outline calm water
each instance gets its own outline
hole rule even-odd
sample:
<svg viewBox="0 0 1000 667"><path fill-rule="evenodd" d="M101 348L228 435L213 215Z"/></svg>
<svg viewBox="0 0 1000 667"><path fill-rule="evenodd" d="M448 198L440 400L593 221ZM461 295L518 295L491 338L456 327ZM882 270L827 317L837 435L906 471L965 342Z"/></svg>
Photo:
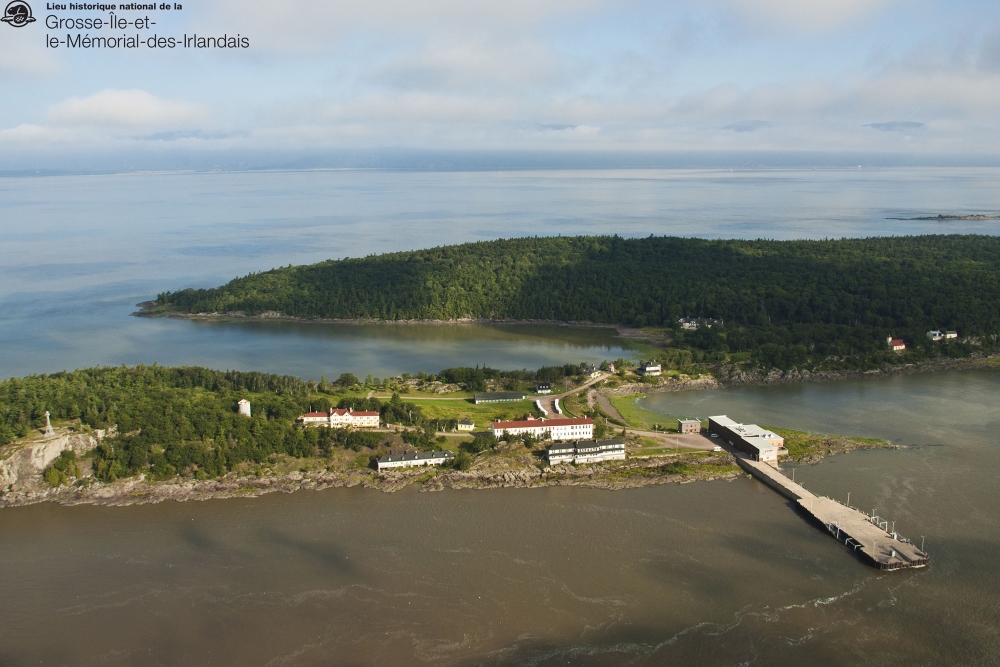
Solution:
<svg viewBox="0 0 1000 667"><path fill-rule="evenodd" d="M0 510L0 665L621 665L886 665L996 665L1000 654L1000 491L997 486L1000 372L964 372L822 384L663 395L643 400L666 415L727 413L735 418L816 431L886 437L910 449L856 453L797 468L796 479L815 491L878 510L911 538L925 535L934 563L928 570L884 575L852 559L834 541L804 521L775 493L748 479L612 492L574 488L390 494L361 490L330 490L260 498L122 508L37 506ZM791 238L949 232L995 233L1000 223L889 222L886 216L1000 211L999 170L725 171L650 171L432 174L385 172L182 174L0 179L0 378L105 363L159 362L288 372L304 376L431 371L460 363L521 367L630 355L608 331L550 327L420 326L324 326L287 323L220 324L129 318L132 305L165 289L218 284L236 275L286 264L502 236L600 233Z"/></svg>
<svg viewBox="0 0 1000 667"><path fill-rule="evenodd" d="M887 436L911 449L856 453L797 468L796 478L815 491L877 509L908 536L926 535L934 565L925 570L883 574L855 560L829 536L807 523L777 494L751 480L663 486L616 492L572 488L388 494L363 490L330 490L260 498L122 508L36 506L0 511L0 665L148 665L364 665L649 665L682 664L733 665L991 665L1000 653L1000 574L1000 492L995 481L1000 458L993 436L1000 425L996 407L1000 373L967 372L815 385L662 396L646 402L663 410L702 415L722 410L742 419L763 416L771 423Z"/></svg>
<svg viewBox="0 0 1000 667"><path fill-rule="evenodd" d="M359 330L355 327L331 327L321 332L294 325L230 325L226 327L127 318L135 304L165 290L218 285L236 276L278 266L507 236L595 234L800 238L955 232L997 233L1000 222L893 221L890 216L1000 211L1000 169L888 169L855 171L753 170L653 170L435 173L364 171L142 174L0 179L0 378L100 364L154 362L289 372L312 378L348 371L381 375L485 362L509 368L619 357L627 353L604 333L567 335L565 331L442 328L433 333Z"/></svg>

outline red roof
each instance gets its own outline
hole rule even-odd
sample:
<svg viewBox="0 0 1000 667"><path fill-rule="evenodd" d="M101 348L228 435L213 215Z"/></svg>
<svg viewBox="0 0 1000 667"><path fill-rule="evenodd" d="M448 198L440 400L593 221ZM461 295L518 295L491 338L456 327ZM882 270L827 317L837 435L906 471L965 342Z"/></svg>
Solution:
<svg viewBox="0 0 1000 667"><path fill-rule="evenodd" d="M594 424L593 420L589 418L558 418L545 420L533 419L503 422L493 422L493 428L501 430L508 429L534 427L547 427L562 426L583 425Z"/></svg>
<svg viewBox="0 0 1000 667"><path fill-rule="evenodd" d="M900 339L894 339L892 340L891 341L891 345L894 346L905 346L904 340Z"/></svg>

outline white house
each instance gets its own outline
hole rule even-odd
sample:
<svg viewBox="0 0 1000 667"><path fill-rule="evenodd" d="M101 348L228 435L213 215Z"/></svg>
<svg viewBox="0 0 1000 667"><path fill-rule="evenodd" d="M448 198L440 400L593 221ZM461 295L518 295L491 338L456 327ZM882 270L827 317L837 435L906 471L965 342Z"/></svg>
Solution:
<svg viewBox="0 0 1000 667"><path fill-rule="evenodd" d="M251 415L251 404L247 399L242 399L237 402L238 414L250 417Z"/></svg>
<svg viewBox="0 0 1000 667"><path fill-rule="evenodd" d="M469 419L464 419L459 421L457 427L459 431L465 431L470 432L474 430L475 426L473 421Z"/></svg>
<svg viewBox="0 0 1000 667"><path fill-rule="evenodd" d="M354 411L349 408L345 409L338 409L332 408L327 412L310 412L299 417L305 426L318 426L334 428L379 428L379 412L373 411Z"/></svg>
<svg viewBox="0 0 1000 667"><path fill-rule="evenodd" d="M906 349L905 342L901 339L896 339L891 336L887 338L887 343L890 348L894 351L902 351Z"/></svg>
<svg viewBox="0 0 1000 667"><path fill-rule="evenodd" d="M544 440L568 440L589 439L593 438L593 420L589 418L569 418L537 419L530 417L525 420L497 422L493 422L492 427L493 435L498 438L502 438L507 435L527 435Z"/></svg>
<svg viewBox="0 0 1000 667"><path fill-rule="evenodd" d="M944 337L946 339L957 339L958 335L957 331L951 330L947 330Z"/></svg>
<svg viewBox="0 0 1000 667"><path fill-rule="evenodd" d="M653 361L647 361L640 364L639 372L645 376L660 376L662 373L661 365L657 362Z"/></svg>
<svg viewBox="0 0 1000 667"><path fill-rule="evenodd" d="M944 337L944 333L939 330L931 330L926 333L927 338L932 341L941 341Z"/></svg>
<svg viewBox="0 0 1000 667"><path fill-rule="evenodd" d="M409 452L397 454L391 454L385 455L379 458L377 463L379 471L387 469L422 466L440 465L452 460L455 456L452 452L444 451L425 451L423 452Z"/></svg>
<svg viewBox="0 0 1000 667"><path fill-rule="evenodd" d="M553 444L546 448L547 458L551 466L563 463L577 463L575 464L616 460L624 460L626 457L624 441L616 438L605 440L583 440L572 443Z"/></svg>

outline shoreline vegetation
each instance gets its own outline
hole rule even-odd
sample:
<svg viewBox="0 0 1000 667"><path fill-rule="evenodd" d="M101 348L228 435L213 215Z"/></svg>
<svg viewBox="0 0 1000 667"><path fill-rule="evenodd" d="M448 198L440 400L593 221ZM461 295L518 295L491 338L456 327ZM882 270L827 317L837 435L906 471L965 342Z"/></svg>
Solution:
<svg viewBox="0 0 1000 667"><path fill-rule="evenodd" d="M543 323L560 325L617 327L622 335L652 346L665 369L732 377L740 374L855 373L943 360L979 359L1000 353L1000 238L972 234L808 241L722 240L664 237L626 239L615 236L515 238L279 268L238 278L218 288L168 291L141 305L140 315L226 320L281 319L322 323ZM955 332L951 335L928 336L933 331Z"/></svg>
<svg viewBox="0 0 1000 667"><path fill-rule="evenodd" d="M50 501L66 504L122 505L232 497L253 497L272 492L357 486L391 492L415 485L422 491L575 485L622 490L646 485L735 478L742 474L729 452L715 452L707 438L704 447L678 446L674 427L651 430L646 410L616 410L614 400L634 384L650 391L662 390L641 380L632 370L607 375L591 387L583 365L568 364L529 371L457 368L430 375L359 379L347 372L335 381L310 382L287 376L151 366L86 369L0 382L0 508ZM624 437L628 459L587 465L547 465L544 444L531 439L498 441L483 431L489 421L535 415L534 395L519 403L475 405L470 399L474 391L524 387L540 379L551 383L567 413L595 419L595 437ZM810 434L780 429L789 442L789 460L808 462L855 449L895 447L886 441ZM294 420L308 409L326 409L334 406L379 410L384 427L372 432L303 427ZM457 455L449 467L375 471L374 460L390 451L448 449ZM474 419L476 434L456 432L458 419ZM662 381L697 388L699 379L673 376ZM237 402L244 398L251 402L253 417L238 414ZM44 436L45 410L52 412L55 435Z"/></svg>

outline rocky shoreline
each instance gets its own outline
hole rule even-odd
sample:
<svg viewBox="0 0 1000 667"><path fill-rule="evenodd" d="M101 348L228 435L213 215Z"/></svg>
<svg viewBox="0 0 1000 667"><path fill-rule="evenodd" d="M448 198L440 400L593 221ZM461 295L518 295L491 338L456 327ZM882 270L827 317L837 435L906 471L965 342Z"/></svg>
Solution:
<svg viewBox="0 0 1000 667"><path fill-rule="evenodd" d="M104 484L90 478L89 484L43 489L40 484L31 489L8 492L0 496L0 507L17 507L43 502L56 502L63 505L81 505L125 506L173 501L178 502L228 498L258 497L268 493L358 487L394 492L414 484L421 484L421 491L431 492L452 489L529 488L551 486L582 486L615 490L667 483L684 483L698 480L733 479L742 474L729 454L718 454L709 460L663 459L636 459L592 465L540 467L523 457L487 457L466 471L435 468L420 468L382 472L366 469L301 472L297 471L261 477L232 473L219 480L174 480L155 482L139 477ZM684 463L692 469L677 474L674 463Z"/></svg>
<svg viewBox="0 0 1000 667"><path fill-rule="evenodd" d="M790 371L772 370L768 372L743 370L729 367L715 367L713 376L687 377L661 377L656 384L642 383L626 383L603 391L612 395L631 395L641 393L653 393L706 390L745 386L763 386L807 382L824 382L850 379L882 377L956 370L968 370L995 366L996 356L984 356L975 358L963 359L934 360L868 370L832 371L813 371L794 369Z"/></svg>

